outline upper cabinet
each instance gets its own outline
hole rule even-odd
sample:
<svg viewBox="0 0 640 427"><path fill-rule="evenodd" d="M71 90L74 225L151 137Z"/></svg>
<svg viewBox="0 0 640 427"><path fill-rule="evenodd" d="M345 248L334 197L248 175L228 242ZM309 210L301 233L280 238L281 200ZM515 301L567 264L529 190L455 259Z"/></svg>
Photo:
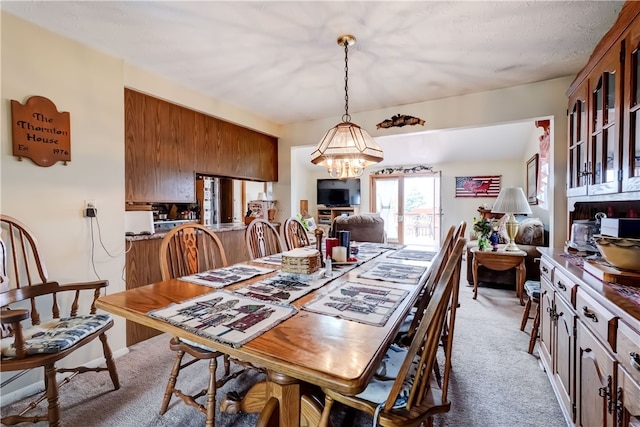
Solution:
<svg viewBox="0 0 640 427"><path fill-rule="evenodd" d="M637 198L637 194L623 194L640 190L640 151L636 143L636 119L640 123L640 119L636 117L638 96L634 93L638 90L637 49L640 30L640 19L636 19L640 11L640 3L627 1L614 25L597 46L588 63L580 72L567 93L569 99L567 196L585 199L602 200L613 195L616 199Z"/></svg>
<svg viewBox="0 0 640 427"><path fill-rule="evenodd" d="M630 29L624 41L625 47L625 63L624 70L628 83L628 89L624 91L624 124L625 122L623 141L622 174L622 191L640 191L640 25L633 25Z"/></svg>
<svg viewBox="0 0 640 427"><path fill-rule="evenodd" d="M195 177L196 173L259 181L277 181L277 138L273 137L134 91L125 88L125 174L127 202L195 202Z"/></svg>

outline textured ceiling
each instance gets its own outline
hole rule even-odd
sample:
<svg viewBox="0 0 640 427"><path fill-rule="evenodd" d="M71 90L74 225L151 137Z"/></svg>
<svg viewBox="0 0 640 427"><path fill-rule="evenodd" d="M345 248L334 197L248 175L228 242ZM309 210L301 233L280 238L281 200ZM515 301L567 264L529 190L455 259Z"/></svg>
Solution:
<svg viewBox="0 0 640 427"><path fill-rule="evenodd" d="M335 43L338 35L352 33L359 39L349 53L349 103L351 112L365 111L457 95L501 88L575 74L586 62L595 45L614 22L623 2L541 1L482 2L398 1L304 1L286 2L264 1L100 1L17 2L3 0L0 8L33 23L117 57L209 96L247 110L278 123L287 123L327 117L341 118L344 108L344 51Z"/></svg>

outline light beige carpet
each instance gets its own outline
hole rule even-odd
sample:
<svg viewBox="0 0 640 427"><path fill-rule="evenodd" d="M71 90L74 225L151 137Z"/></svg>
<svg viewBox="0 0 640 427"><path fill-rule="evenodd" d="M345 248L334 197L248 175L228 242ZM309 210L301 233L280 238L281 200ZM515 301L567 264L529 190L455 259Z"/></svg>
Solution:
<svg viewBox="0 0 640 427"><path fill-rule="evenodd" d="M463 280L461 286L461 295L453 345L453 370L450 387L451 411L435 418L435 426L475 426L490 427L531 426L559 427L566 425L546 375L539 366L537 358L537 346L533 356L527 353L529 323L526 332L521 332L519 328L522 310L512 290L481 287L477 301L472 300L472 288ZM123 427L164 426L204 426L204 415L174 398L167 413L163 417L157 414L174 355L168 348L169 337L161 335L131 347L131 353L116 360L122 386L121 390L113 391L108 375L90 373L78 377L61 390L62 425L69 426ZM341 405L335 405L332 414L333 425L368 426L372 424L371 417L357 413L349 414ZM206 386L206 363L201 362L187 369L181 379L183 387L198 390ZM216 413L216 426L253 426L257 418L255 414L231 415ZM244 391L257 378L255 374L244 374L218 391L218 401L230 390ZM3 415L17 407L18 403L2 409ZM36 411L46 411L46 401Z"/></svg>

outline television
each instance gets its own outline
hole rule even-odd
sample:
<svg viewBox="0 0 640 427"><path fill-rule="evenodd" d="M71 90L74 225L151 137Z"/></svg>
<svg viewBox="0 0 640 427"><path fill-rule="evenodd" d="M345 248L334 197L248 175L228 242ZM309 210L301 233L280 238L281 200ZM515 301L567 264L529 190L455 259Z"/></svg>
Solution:
<svg viewBox="0 0 640 427"><path fill-rule="evenodd" d="M350 178L346 179L317 179L317 205L323 205L327 207L346 207L360 204L360 178Z"/></svg>

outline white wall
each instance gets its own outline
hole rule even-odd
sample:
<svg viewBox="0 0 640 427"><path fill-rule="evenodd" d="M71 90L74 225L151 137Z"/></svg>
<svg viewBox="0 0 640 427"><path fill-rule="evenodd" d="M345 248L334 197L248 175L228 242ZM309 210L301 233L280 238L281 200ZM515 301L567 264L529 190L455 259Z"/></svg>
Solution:
<svg viewBox="0 0 640 427"><path fill-rule="evenodd" d="M81 215L85 200L96 200L102 240L114 257L108 256L97 241L98 230L94 227L95 247L95 268L99 277L111 281L107 293L124 290L124 166L122 61L83 47L3 13L1 49L2 129L0 212L16 218L28 225L36 236L51 279L64 283L98 279L93 271L91 255L90 221ZM26 158L20 162L12 153L10 99L24 103L30 97L36 95L46 97L56 104L58 111L70 112L71 138L71 160L66 166L61 163L42 168ZM64 364L85 362L102 356L101 343L97 340L81 352L74 353ZM124 320L114 315L116 326L108 335L114 351L125 347ZM4 394L34 381L42 375L39 370L2 390ZM73 294L63 298L61 310L67 309ZM50 310L50 301L42 308ZM2 381L9 376L3 372Z"/></svg>
<svg viewBox="0 0 640 427"><path fill-rule="evenodd" d="M541 118L553 118L551 163L554 168L550 181L554 188L554 197L549 208L549 228L553 244L561 247L566 237L566 197L565 193L566 171L566 148L564 144L556 144L555 141L565 141L567 132L566 121L567 100L565 92L574 77L566 77L552 80L504 89L442 99L403 106L404 110L415 116L426 118L425 130L439 130L482 126ZM314 198L309 193L309 180L316 179L300 174L301 166L291 162L291 149L297 146L314 146L328 128L335 125L334 117L283 126L279 145L279 182L274 185L275 198L283 201L278 210L286 215L290 212L296 212L298 200ZM412 132L406 128L376 129L375 125L380 119L395 114L397 107L353 114L353 121L369 131L373 137ZM525 163L527 158L522 158L518 164L520 185L524 186L526 177ZM469 169L462 175L486 174L488 168L482 167L478 173ZM446 171L443 165L431 165L438 169ZM293 205L283 205L288 199Z"/></svg>

